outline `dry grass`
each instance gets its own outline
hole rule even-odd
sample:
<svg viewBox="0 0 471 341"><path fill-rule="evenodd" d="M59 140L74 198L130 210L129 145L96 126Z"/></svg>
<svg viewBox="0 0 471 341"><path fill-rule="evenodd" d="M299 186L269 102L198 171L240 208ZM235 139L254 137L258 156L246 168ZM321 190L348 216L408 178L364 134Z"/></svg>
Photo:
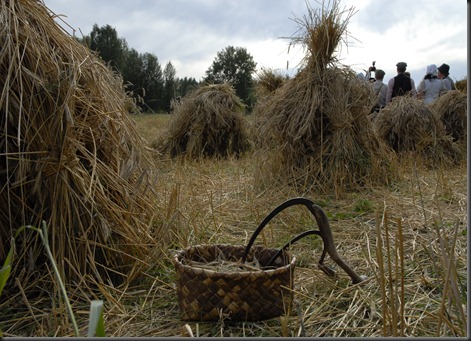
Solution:
<svg viewBox="0 0 471 341"><path fill-rule="evenodd" d="M171 116L167 115L160 114L156 115L152 114L137 114L132 116L132 120L136 123L136 128L139 132L140 136L149 144L155 141L157 136L163 136L167 130L169 125Z"/></svg>
<svg viewBox="0 0 471 341"><path fill-rule="evenodd" d="M360 192L350 193L338 201L333 193L322 195L311 192L306 194L327 212L339 253L358 273L370 277L365 284L352 286L349 277L327 258L327 264L337 270L337 280L329 278L315 266L323 246L317 237L303 239L291 249L297 260L294 294L296 304L293 315L259 322L235 323L225 320L210 323L182 322L180 317L175 286L175 271L170 261L177 250L193 245L227 243L234 245L245 245L258 224L277 204L301 194L291 187L268 186L262 193L254 188L255 154L249 154L238 159L186 161L181 159L162 161L159 166L162 173L158 188L165 227L172 235L172 245L164 251L165 257L156 257L139 279L120 291L103 285L101 292L91 294L105 300L107 336L183 336L191 333L195 336L385 336L402 335L411 337L462 336L466 334L467 314L459 307L466 306L467 221L466 164L431 170L408 159L401 160L401 180L386 187L368 187ZM72 333L67 324L58 329L54 327L61 323L53 317L63 308L56 300L51 311L51 302L37 302L28 309L28 302L18 298L15 310L6 314L1 327L6 335L68 335ZM267 226L257 243L270 247L279 247L296 234L316 227L311 217L302 207L294 207L283 212ZM91 293L70 292L84 333L87 317L87 301L82 297ZM150 122L139 116L136 129L147 129ZM168 116L155 115L156 125Z"/></svg>
<svg viewBox="0 0 471 341"><path fill-rule="evenodd" d="M466 180L464 167L457 167L452 170L428 170L418 165L417 173L408 159L402 169L403 180L388 188L369 188L337 202L332 195L310 197L323 206L330 216L335 239L341 254L359 273L367 275L371 279L363 286L351 286L348 277L339 270L339 281L332 281L315 267L321 251L320 242L314 238L293 247L293 253L299 258L296 270L295 293L302 319L296 314L286 319L277 319L256 323L231 323L227 320L216 323L184 323L178 319L179 313L174 290L174 301L168 302L168 295L173 291L165 284L162 295L157 291L153 294L155 303L139 310L135 323L148 329L133 335L149 335L160 336L183 335L190 329L195 336L282 336L285 331L289 337L303 334L309 336L391 336L395 334L409 336L464 335L466 316L460 316L453 292L444 287L446 272L440 261L453 254L461 297L459 302L465 304L466 268L466 224ZM175 232L178 248L205 243L230 243L236 245L246 244L253 230L269 211L279 203L299 194L289 188L271 187L260 194L253 190L253 157L236 160L190 163L175 162L172 174L165 178L168 205L173 207L173 218L168 222ZM294 208L281 216L261 237L259 243L268 246L280 246L290 237L313 226L312 219L301 209ZM440 241L446 238L450 241L448 252L441 251ZM165 276L174 281L172 266L167 262ZM159 312L154 307L165 302L168 306ZM458 237L454 250L450 251L454 236ZM151 321L145 319L150 313L155 315ZM435 221L440 226L438 234L434 226ZM440 313L445 301L446 314ZM396 301L397 312L390 305Z"/></svg>

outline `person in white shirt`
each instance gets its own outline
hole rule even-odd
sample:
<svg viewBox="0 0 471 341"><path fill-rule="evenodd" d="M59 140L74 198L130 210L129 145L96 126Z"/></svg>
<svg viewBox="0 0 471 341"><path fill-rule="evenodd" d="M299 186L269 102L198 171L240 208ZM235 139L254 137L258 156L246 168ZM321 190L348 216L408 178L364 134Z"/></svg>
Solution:
<svg viewBox="0 0 471 341"><path fill-rule="evenodd" d="M434 102L439 96L448 91L443 80L437 77L438 72L437 68L435 64L427 65L426 71L426 75L419 83L417 90L418 94L418 98L423 100L425 104L430 104Z"/></svg>

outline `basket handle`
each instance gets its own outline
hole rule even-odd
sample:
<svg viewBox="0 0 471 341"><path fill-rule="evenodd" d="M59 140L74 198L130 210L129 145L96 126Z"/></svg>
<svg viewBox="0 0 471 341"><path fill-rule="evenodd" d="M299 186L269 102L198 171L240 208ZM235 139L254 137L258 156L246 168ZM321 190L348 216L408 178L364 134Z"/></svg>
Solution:
<svg viewBox="0 0 471 341"><path fill-rule="evenodd" d="M321 236L323 241L324 247L321 257L317 266L329 276L334 276L335 272L322 263L327 253L351 278L353 283L356 284L362 282L365 278L360 277L349 265L344 262L337 252L334 242L328 219L324 211L310 200L302 197L289 199L274 209L260 224L252 236L246 248L242 257L242 263L245 263L248 254L255 240L259 234L272 218L285 209L291 206L298 205L304 205L309 210L316 220L319 230L312 230L304 232L293 239L279 250L275 256L268 262L271 263L287 248L296 241L308 235L315 234Z"/></svg>

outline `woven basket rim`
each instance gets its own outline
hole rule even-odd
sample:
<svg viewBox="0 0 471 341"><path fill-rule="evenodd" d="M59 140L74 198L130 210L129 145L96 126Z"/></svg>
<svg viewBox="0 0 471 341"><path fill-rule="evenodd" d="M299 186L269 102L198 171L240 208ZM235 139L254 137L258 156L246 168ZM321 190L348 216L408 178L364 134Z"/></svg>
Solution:
<svg viewBox="0 0 471 341"><path fill-rule="evenodd" d="M251 271L247 270L234 272L226 272L216 271L208 269L191 266L192 265L183 264L181 260L187 251L193 249L213 247L240 247L245 249L245 245L217 244L199 244L197 245L193 245L179 251L174 255L173 260L174 266L183 268L185 270L193 271L197 273L204 273L213 276L222 276L226 277L237 276L246 275L244 276L263 275L273 275L282 272L291 267L295 267L296 257L292 255L285 251L285 253L289 258L290 261L286 264L273 269L262 270L256 271ZM268 250L272 250L276 251L280 249L274 248L268 248L261 246L252 246L252 248L260 248Z"/></svg>

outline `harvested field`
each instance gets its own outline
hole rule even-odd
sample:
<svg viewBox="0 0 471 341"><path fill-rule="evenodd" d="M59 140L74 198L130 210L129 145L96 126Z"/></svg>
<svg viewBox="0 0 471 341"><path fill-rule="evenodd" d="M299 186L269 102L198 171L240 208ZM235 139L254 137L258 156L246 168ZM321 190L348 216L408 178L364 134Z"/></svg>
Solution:
<svg viewBox="0 0 471 341"><path fill-rule="evenodd" d="M419 142L397 154L377 137L367 116L370 98L349 69L335 66L331 59L336 43L308 62L309 67L292 79L275 84L272 90L280 104L292 103L260 125L253 116L240 116L238 101L226 87L228 115L220 116L221 101L203 101L213 110L198 112L199 124L190 129L185 125L194 118L192 108L215 92L204 92L182 112L183 119L174 121L172 115L140 115L123 92L121 80L75 41L63 36L35 1L2 2L0 14L7 18L23 15L27 24L15 34L1 26L0 37L24 38L21 55L13 44L0 44L0 67L8 71L0 102L3 143L0 153L0 176L5 178L0 191L3 204L0 252L0 337L86 336L89 332L91 302L103 300L104 334L109 337L424 337L467 337L467 292L468 280L467 159L453 156L453 162L438 162L431 168L429 153L417 153ZM323 241L318 235L301 239L288 250L296 259L292 290L293 300L282 316L251 322L231 321L231 316L221 314L219 320L210 322L183 322L178 300L177 275L172 259L178 251L196 245L218 244L246 246L258 225L278 205L294 197L307 197L326 212L338 254L365 280L357 285L329 256L323 262L336 273L331 277L317 267L323 251ZM280 213L268 223L253 245L263 248L280 248L296 235L319 227L306 207L293 206ZM190 145L177 140L174 151L192 151L179 156L155 153L160 141L166 140L168 131L184 134L191 131L196 139ZM268 127L272 136L280 138L267 148L245 149L242 138ZM227 132L236 132L233 147L220 149L220 136L204 124L233 122ZM199 271L231 271L238 268L210 257L205 259L191 257ZM11 237L29 223L37 227L46 215L52 223L50 233L41 229L16 243ZM292 174L297 186L279 181L263 170L274 165ZM342 75L344 80L326 89L319 80ZM268 264L253 257L247 266L259 275L259 265ZM440 133L438 119L424 122ZM295 84L304 84L295 99L291 94ZM304 114L293 110L300 101L305 104ZM443 155L442 150L429 145L426 149ZM27 11L7 7L22 3ZM280 154L287 164L275 164ZM50 65L51 73L37 65ZM202 130L210 134L210 139L203 138ZM42 49L55 45L54 52ZM52 35L56 39L40 43Z"/></svg>
<svg viewBox="0 0 471 341"><path fill-rule="evenodd" d="M351 337L404 335L410 337L462 336L466 334L467 306L467 221L466 164L432 170L421 165L418 158L401 159L399 180L386 187L367 187L360 191L348 193L340 200L333 194L300 193L289 187L270 186L260 193L254 189L255 153L235 159L187 161L182 159L161 161L158 166L161 173L158 189L161 204L159 208L164 214L163 227L173 234L172 243L164 249L165 257L156 257L138 280L126 287L103 286L101 291L91 294L95 299L105 299L105 327L107 336L138 336L153 337L188 336L190 332L195 336L296 336ZM171 259L177 250L199 244L220 244L245 245L256 227L271 210L281 202L301 194L311 199L323 208L328 215L339 254L359 273L369 278L364 284L352 285L349 277L327 257L326 263L337 271L338 279L328 278L316 265L323 248L319 237L306 238L293 245L291 251L296 257L294 296L296 304L293 315L259 322L237 323L224 319L218 322L181 322L175 285L175 272ZM15 310L4 314L0 328L6 336L50 336L60 329L60 335L73 335L70 325L54 318L53 312L66 308L50 302L28 302L18 297ZM283 212L268 225L255 244L278 248L296 234L316 227L312 217L301 207L294 207ZM86 333L89 301L81 293L70 290L82 336ZM148 116L137 116L137 131L144 131L152 124ZM152 115L158 126L168 115Z"/></svg>

